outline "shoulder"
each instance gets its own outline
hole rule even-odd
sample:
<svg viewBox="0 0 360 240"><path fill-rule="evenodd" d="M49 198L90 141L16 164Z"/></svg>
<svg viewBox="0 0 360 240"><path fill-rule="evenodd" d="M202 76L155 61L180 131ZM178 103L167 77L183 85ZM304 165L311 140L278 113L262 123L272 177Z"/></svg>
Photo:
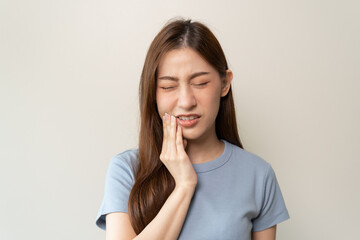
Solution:
<svg viewBox="0 0 360 240"><path fill-rule="evenodd" d="M133 148L135 149L130 149L117 154L111 158L108 170L108 175L119 174L124 174L124 173L132 177L133 179L137 170L139 161L139 155L138 148Z"/></svg>
<svg viewBox="0 0 360 240"><path fill-rule="evenodd" d="M97 218L96 223L100 228L105 229L106 223L105 215L109 213L116 212L128 212L128 201L131 190L135 180L135 173L136 173L139 160L138 157L138 149L131 149L117 154L111 158L106 175L105 181L105 185L103 201L98 214Z"/></svg>
<svg viewBox="0 0 360 240"><path fill-rule="evenodd" d="M249 173L253 173L257 175L258 176L266 176L271 169L271 165L268 162L258 155L254 153L239 147L239 146L226 142L231 150L231 160L232 164L234 164L244 169Z"/></svg>
<svg viewBox="0 0 360 240"><path fill-rule="evenodd" d="M110 196L116 198L121 198L117 195L122 194L127 198L130 192L135 181L135 178L138 165L138 153L137 149L131 149L115 155L116 156L112 157L106 174L105 191L105 196Z"/></svg>

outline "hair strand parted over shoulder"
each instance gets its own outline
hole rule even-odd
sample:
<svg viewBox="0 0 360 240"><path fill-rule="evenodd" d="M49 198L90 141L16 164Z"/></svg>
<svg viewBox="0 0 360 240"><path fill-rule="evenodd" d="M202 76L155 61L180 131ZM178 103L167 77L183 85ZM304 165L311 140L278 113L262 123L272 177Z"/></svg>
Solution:
<svg viewBox="0 0 360 240"><path fill-rule="evenodd" d="M162 121L159 115L156 103L156 88L157 70L161 57L168 52L172 50L187 47L191 48L201 55L204 59L218 71L221 78L226 76L226 71L228 67L226 59L222 49L218 41L211 31L202 23L181 19L177 19L169 21L156 36L152 42L147 53L139 84L140 125L139 140L139 157L140 161L135 178L135 182L130 194L128 206L130 221L137 235L148 225L157 214L175 187L175 181L167 169L161 161L159 157L161 152L163 135L162 129ZM231 87L228 94L221 98L219 110L216 120L216 134L219 139L224 139L231 143L243 148L238 134L233 97Z"/></svg>

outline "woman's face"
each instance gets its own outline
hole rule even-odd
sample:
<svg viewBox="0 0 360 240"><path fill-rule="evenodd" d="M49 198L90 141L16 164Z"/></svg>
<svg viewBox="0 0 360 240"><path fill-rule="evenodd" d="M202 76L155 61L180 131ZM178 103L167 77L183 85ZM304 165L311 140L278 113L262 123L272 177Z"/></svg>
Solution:
<svg viewBox="0 0 360 240"><path fill-rule="evenodd" d="M183 137L192 140L215 136L215 120L218 113L220 102L220 98L228 93L233 74L228 69L227 76L221 79L218 72L196 52L190 48L183 48L170 51L163 56L158 67L156 93L157 107L161 118L166 113L176 116L177 120L183 131Z"/></svg>

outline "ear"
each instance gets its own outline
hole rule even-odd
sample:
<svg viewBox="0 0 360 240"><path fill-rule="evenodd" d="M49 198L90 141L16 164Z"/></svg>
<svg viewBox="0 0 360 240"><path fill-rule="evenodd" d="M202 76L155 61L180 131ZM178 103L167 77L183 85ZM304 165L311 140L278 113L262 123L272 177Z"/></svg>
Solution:
<svg viewBox="0 0 360 240"><path fill-rule="evenodd" d="M230 89L232 78L233 80L233 74L231 70L227 70L226 72L226 76L221 80L222 82L221 97L223 97L227 95Z"/></svg>

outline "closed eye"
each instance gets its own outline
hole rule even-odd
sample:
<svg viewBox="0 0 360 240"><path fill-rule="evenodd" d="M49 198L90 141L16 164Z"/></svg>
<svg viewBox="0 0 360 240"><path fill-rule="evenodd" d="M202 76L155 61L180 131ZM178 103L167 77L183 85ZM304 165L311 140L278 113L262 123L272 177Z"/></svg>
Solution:
<svg viewBox="0 0 360 240"><path fill-rule="evenodd" d="M202 82L204 83L194 84L196 86L204 86L209 82Z"/></svg>
<svg viewBox="0 0 360 240"><path fill-rule="evenodd" d="M166 90L174 88L175 87L159 87L162 89Z"/></svg>

